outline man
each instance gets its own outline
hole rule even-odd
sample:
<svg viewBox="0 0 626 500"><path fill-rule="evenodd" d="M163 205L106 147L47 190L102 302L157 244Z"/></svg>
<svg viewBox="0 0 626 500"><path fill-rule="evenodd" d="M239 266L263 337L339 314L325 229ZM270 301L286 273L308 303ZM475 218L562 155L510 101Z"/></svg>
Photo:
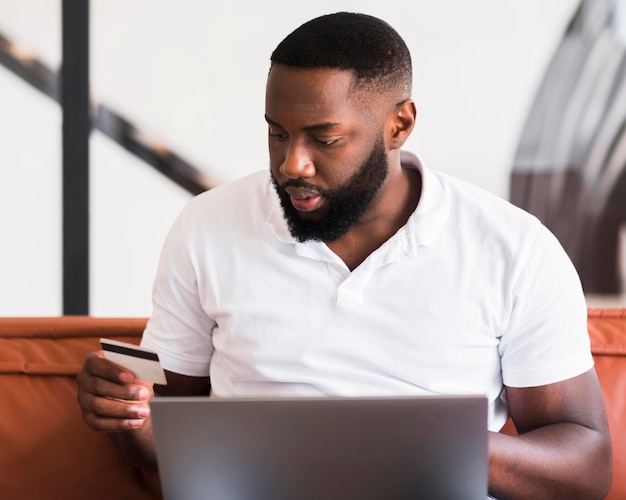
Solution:
<svg viewBox="0 0 626 500"><path fill-rule="evenodd" d="M489 397L489 493L502 498L602 498L611 482L611 450L603 401L593 366L586 327L586 308L577 274L554 237L535 218L481 190L420 165L402 167L400 150L415 125L416 109L411 97L411 62L408 49L397 33L382 20L359 14L342 13L316 18L290 34L274 51L266 88L266 118L269 130L270 176L261 172L195 197L181 215L167 237L155 283L154 310L141 343L156 349L167 372L168 386L156 388L161 395L265 396L466 394L483 393ZM133 379L132 374L92 352L78 378L78 397L87 425L110 433L129 459L140 465L155 464L148 400L154 392L152 386ZM497 433L510 414L520 434L514 437Z"/></svg>

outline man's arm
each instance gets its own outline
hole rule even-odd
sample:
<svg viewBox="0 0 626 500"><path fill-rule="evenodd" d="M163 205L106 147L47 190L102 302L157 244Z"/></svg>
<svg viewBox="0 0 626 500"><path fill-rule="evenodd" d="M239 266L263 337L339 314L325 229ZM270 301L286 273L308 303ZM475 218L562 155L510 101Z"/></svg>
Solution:
<svg viewBox="0 0 626 500"><path fill-rule="evenodd" d="M136 380L131 372L104 358L101 350L88 354L81 372L77 375L78 391L77 397L84 420L93 430L110 433L111 438L128 460L140 467L156 468L156 458L148 400L156 394L168 396L209 395L210 385L208 377L190 377L166 371L167 386L159 386Z"/></svg>
<svg viewBox="0 0 626 500"><path fill-rule="evenodd" d="M547 499L604 498L610 486L612 477L612 452L607 419L602 394L594 369L583 374L558 383L529 388L505 388L510 414L519 434L515 436L493 433L489 435L489 493L499 499L520 498Z"/></svg>

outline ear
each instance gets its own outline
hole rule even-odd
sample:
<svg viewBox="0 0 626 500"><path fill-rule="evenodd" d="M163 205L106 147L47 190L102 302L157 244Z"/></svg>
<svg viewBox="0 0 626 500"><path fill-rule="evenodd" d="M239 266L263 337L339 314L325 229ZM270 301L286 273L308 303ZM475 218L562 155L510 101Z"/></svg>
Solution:
<svg viewBox="0 0 626 500"><path fill-rule="evenodd" d="M415 104L412 99L407 99L395 107L395 110L388 116L388 143L389 149L400 149L408 138L414 128L417 112Z"/></svg>

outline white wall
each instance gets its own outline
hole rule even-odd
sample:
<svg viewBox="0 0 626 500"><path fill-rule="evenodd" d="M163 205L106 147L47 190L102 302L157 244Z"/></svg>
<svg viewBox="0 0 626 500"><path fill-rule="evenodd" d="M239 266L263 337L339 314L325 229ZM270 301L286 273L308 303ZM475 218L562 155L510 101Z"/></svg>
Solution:
<svg viewBox="0 0 626 500"><path fill-rule="evenodd" d="M417 127L407 147L420 155L430 166L460 176L506 198L513 155L529 105L547 63L579 1L575 0L415 0L393 3L370 0L321 0L307 4L284 0L216 2L201 0L91 0L92 85L93 95L223 183L267 165L266 126L263 117L265 80L270 52L287 33L313 16L340 10L362 11L385 18L406 39L414 58L415 92L419 113ZM60 315L60 113L57 105L36 94L0 66L0 315ZM189 196L173 186L96 132L92 138L92 270L91 313L95 315L148 315L150 311L150 288L163 236ZM60 62L60 0L0 0L0 31L56 69Z"/></svg>

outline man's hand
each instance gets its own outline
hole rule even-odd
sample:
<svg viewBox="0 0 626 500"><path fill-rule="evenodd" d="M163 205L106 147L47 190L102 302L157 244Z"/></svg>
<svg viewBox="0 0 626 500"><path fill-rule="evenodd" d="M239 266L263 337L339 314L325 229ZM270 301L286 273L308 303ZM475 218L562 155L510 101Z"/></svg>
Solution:
<svg viewBox="0 0 626 500"><path fill-rule="evenodd" d="M101 351L94 351L87 356L83 367L77 376L78 390L77 398L81 409L83 418L89 427L97 431L116 432L137 429L143 426L149 415L148 401L154 395L153 384L136 380L130 371L104 358Z"/></svg>
<svg viewBox="0 0 626 500"><path fill-rule="evenodd" d="M210 391L210 381L208 377L193 377L165 371L168 384L164 386L154 386L153 384L135 379L132 372L104 358L102 351L94 351L87 356L83 367L77 376L78 390L77 398L82 412L83 419L89 427L97 431L109 432L112 440L129 461L140 467L156 468L156 458L148 400L153 397L156 391L163 396L187 396L208 395Z"/></svg>

